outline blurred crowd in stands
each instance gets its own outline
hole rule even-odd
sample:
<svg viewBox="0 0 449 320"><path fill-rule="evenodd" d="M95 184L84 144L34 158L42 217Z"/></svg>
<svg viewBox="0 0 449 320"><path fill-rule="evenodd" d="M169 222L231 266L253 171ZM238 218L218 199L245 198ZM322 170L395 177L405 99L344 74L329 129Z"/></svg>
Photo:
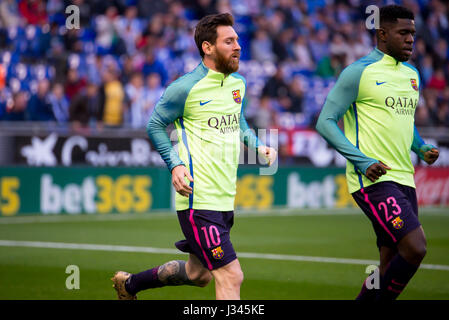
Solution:
<svg viewBox="0 0 449 320"><path fill-rule="evenodd" d="M46 0L0 0L0 120L13 121L55 121L59 123L70 123L76 130L87 130L104 126L144 128L155 105L167 85L181 75L192 70L201 60L192 36L196 22L204 15L221 12L232 12L242 48L240 71L248 80L248 106L245 117L257 128L311 128L327 94L343 68L371 51L375 45L374 31L366 28L366 6L374 4L380 6L393 2L407 6L414 11L417 31L414 54L410 62L421 72L422 94L416 113L416 125L421 126L449 126L449 1L428 0L380 1L346 0L153 0ZM80 28L67 29L66 21L75 11L66 10L71 4L79 8Z"/></svg>

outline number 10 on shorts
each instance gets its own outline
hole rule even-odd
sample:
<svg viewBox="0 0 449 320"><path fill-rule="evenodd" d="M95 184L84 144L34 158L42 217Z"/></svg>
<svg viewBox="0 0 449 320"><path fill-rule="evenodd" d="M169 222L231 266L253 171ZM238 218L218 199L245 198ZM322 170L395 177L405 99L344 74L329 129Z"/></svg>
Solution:
<svg viewBox="0 0 449 320"><path fill-rule="evenodd" d="M211 225L209 226L205 226L200 229L203 231L206 241L207 247L210 248L211 246L211 241L213 246L217 246L220 245L221 242L219 233L218 229L215 225Z"/></svg>

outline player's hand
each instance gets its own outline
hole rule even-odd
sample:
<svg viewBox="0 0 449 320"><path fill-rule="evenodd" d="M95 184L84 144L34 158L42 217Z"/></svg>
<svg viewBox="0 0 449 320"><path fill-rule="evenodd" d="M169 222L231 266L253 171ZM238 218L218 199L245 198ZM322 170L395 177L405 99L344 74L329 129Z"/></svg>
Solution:
<svg viewBox="0 0 449 320"><path fill-rule="evenodd" d="M259 154L261 154L267 159L268 163L269 166L273 164L276 161L277 157L277 151L273 148L264 146L260 146L258 149Z"/></svg>
<svg viewBox="0 0 449 320"><path fill-rule="evenodd" d="M373 182L374 182L379 179L379 177L387 173L386 169L387 170L391 170L391 168L382 162L380 161L379 163L375 163L373 164L367 169L365 174L370 181Z"/></svg>
<svg viewBox="0 0 449 320"><path fill-rule="evenodd" d="M172 169L172 183L176 191L183 196L188 197L191 193L192 195L193 189L186 183L185 178L186 177L191 182L193 182L193 179L188 170L184 165L179 165Z"/></svg>
<svg viewBox="0 0 449 320"><path fill-rule="evenodd" d="M421 151L423 154L424 159L423 159L426 163L430 165L434 163L438 158L439 157L439 153L438 149L434 148L431 149L427 151Z"/></svg>

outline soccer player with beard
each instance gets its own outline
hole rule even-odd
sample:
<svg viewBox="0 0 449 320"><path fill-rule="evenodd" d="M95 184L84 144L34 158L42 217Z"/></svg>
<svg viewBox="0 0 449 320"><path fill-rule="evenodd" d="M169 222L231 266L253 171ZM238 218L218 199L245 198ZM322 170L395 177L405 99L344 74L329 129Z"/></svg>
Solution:
<svg viewBox="0 0 449 320"><path fill-rule="evenodd" d="M175 244L178 249L189 254L189 261L175 260L136 274L119 271L112 278L119 299L135 299L138 292L146 289L166 286L189 285L204 287L214 278L217 299L240 299L240 287L243 280L243 273L230 239L230 232L234 219L234 204L240 147L240 142L264 155L270 164L276 160L276 151L272 148L263 145L249 128L244 116L245 97L247 93L246 81L238 72L241 47L238 42L238 36L233 28L233 18L229 13L206 16L200 20L195 30L194 38L203 61L191 72L181 77L169 85L155 108L147 127L148 134L154 146L161 155L172 175L172 183L176 191L176 208L181 228L186 239ZM178 133L179 149L177 154L174 150L165 128L173 122Z"/></svg>
<svg viewBox="0 0 449 320"><path fill-rule="evenodd" d="M418 218L418 208L414 180L414 170L409 153L414 151L425 163L432 164L437 160L439 154L436 147L424 143L414 125L414 115L419 99L420 80L418 71L406 62L412 54L415 33L414 14L403 6L390 5L380 8L380 27L377 31L377 47L368 55L350 65L342 72L327 98L319 117L316 127L317 131L339 152L347 159L346 175L349 190L357 203L371 221L377 237L377 244L380 255L380 290L368 290L365 280L357 299L362 300L391 300L396 299L416 272L426 253L426 241L423 229ZM344 117L344 134L338 127L337 122Z"/></svg>

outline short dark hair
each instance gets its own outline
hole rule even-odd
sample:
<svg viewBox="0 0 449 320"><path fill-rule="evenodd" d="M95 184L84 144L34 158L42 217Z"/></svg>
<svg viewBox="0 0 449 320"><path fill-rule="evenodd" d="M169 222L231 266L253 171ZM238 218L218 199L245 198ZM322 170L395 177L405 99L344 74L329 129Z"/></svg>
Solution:
<svg viewBox="0 0 449 320"><path fill-rule="evenodd" d="M396 23L398 18L399 19L407 19L414 20L414 13L409 9L405 7L397 5L389 5L380 8L380 25L382 25L386 23Z"/></svg>
<svg viewBox="0 0 449 320"><path fill-rule="evenodd" d="M202 44L205 40L211 43L211 44L215 44L217 37L217 26L234 26L234 20L232 15L228 13L223 13L221 14L215 14L206 16L201 19L198 23L195 29L194 39L199 51L202 58L204 57L204 52L202 49Z"/></svg>

